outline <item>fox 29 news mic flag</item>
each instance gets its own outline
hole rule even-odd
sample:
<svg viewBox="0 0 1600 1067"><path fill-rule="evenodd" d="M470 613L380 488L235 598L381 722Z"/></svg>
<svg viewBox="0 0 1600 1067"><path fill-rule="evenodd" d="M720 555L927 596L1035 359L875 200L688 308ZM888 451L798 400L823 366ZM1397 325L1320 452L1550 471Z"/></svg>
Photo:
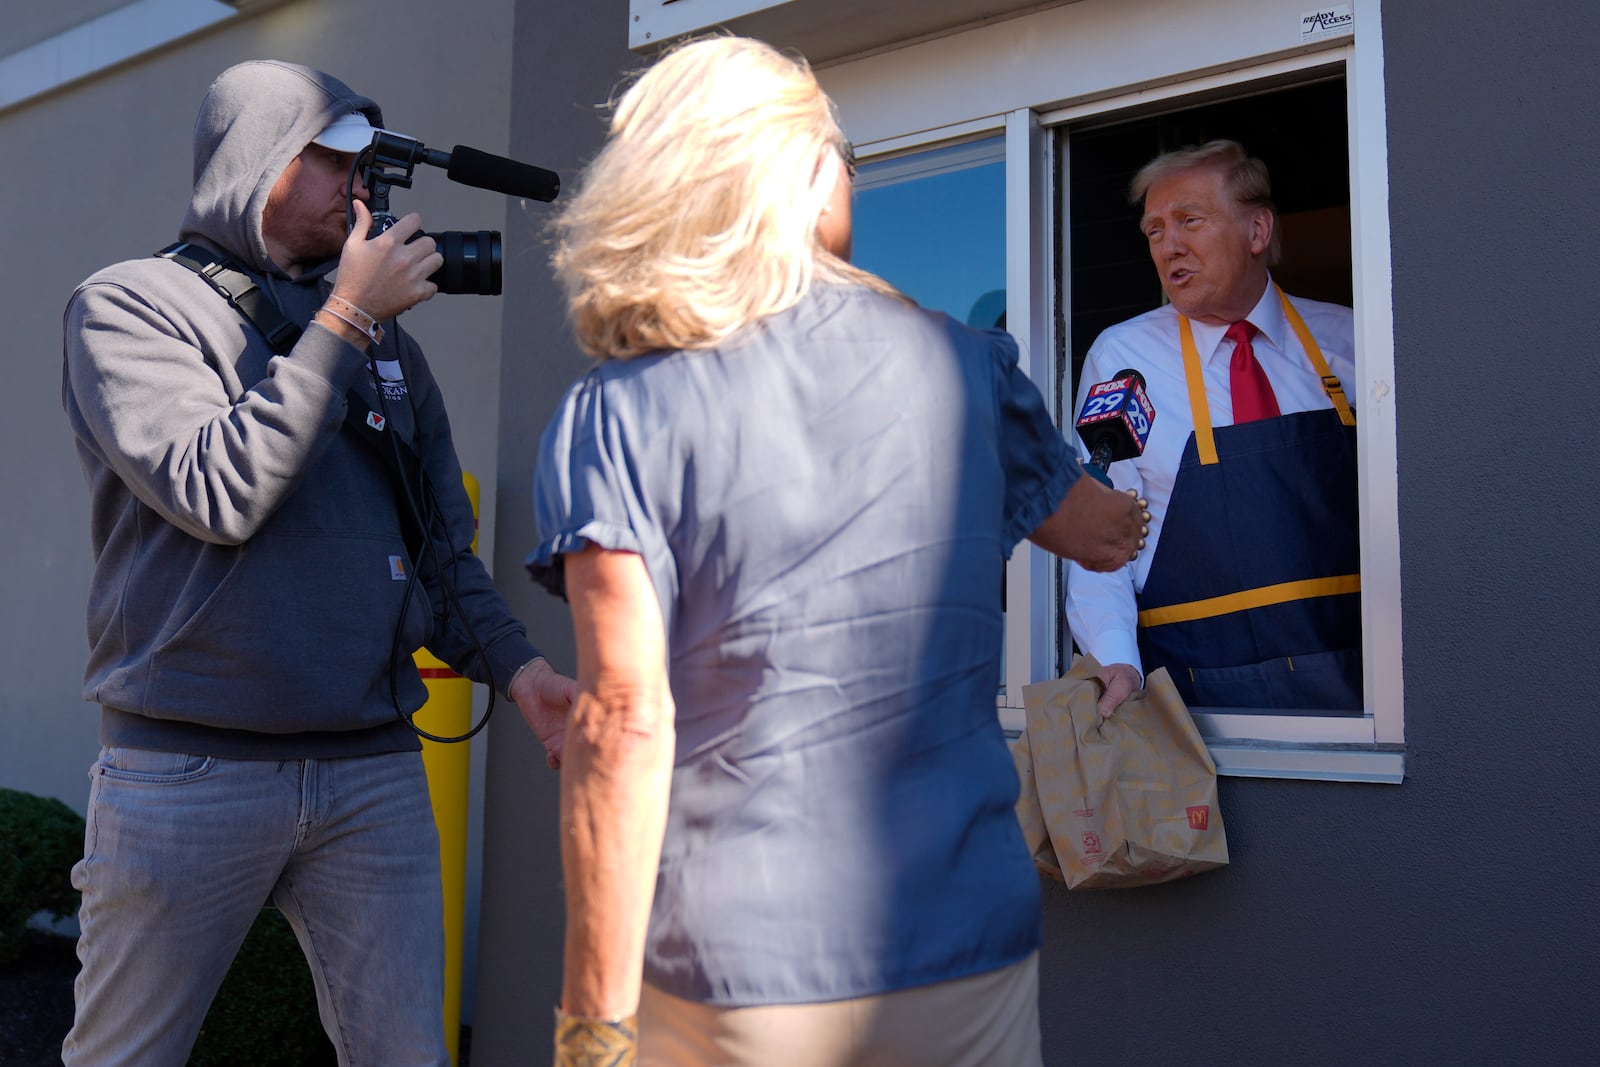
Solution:
<svg viewBox="0 0 1600 1067"><path fill-rule="evenodd" d="M1123 369L1112 379L1094 385L1090 388L1075 425L1078 433L1091 452L1088 472L1106 485L1112 484L1106 472L1111 462L1141 456L1148 439L1156 413L1144 390L1144 380L1137 370Z"/></svg>

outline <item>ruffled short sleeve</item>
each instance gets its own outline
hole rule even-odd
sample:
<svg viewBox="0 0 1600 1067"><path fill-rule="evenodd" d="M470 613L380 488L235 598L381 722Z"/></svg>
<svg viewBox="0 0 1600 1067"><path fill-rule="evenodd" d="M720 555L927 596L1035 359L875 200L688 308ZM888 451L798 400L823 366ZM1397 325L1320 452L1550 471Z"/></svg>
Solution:
<svg viewBox="0 0 1600 1067"><path fill-rule="evenodd" d="M1016 341L1002 330L985 331L990 341L996 377L1000 456L1005 479L1004 542L1008 559L1012 548L1052 515L1081 472L1076 456L1050 415L1042 394L1021 368Z"/></svg>
<svg viewBox="0 0 1600 1067"><path fill-rule="evenodd" d="M639 438L623 411L607 402L607 381L596 369L570 389L542 436L534 483L534 505L539 541L525 563L534 580L556 595L564 596L563 556L592 544L604 549L639 553L651 565L664 547L660 533L639 491L642 473L631 442Z"/></svg>

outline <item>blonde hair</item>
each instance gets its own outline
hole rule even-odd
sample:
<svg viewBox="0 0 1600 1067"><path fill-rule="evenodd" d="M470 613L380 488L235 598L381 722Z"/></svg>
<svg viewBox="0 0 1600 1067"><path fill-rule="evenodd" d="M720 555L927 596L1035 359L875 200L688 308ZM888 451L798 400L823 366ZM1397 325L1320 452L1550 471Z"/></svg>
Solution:
<svg viewBox="0 0 1600 1067"><path fill-rule="evenodd" d="M1157 156L1139 170L1130 184L1130 201L1137 206L1142 204L1150 188L1157 183L1187 171L1208 168L1220 171L1236 202L1246 208L1264 208L1272 214L1274 223L1267 253L1268 265L1275 266L1281 255L1280 229L1276 224L1277 217L1268 170L1264 162L1248 155L1242 145L1235 141L1218 139L1198 146L1189 146Z"/></svg>
<svg viewBox="0 0 1600 1067"><path fill-rule="evenodd" d="M598 358L626 358L657 350L715 346L744 326L797 304L815 280L855 283L893 294L888 283L837 258L820 245L816 228L836 181L847 181L841 159L848 151L832 105L803 59L788 57L759 41L720 35L689 42L665 54L627 90L614 110L607 143L583 175L580 188L555 218L557 246L551 262L567 293L569 313L580 347Z"/></svg>

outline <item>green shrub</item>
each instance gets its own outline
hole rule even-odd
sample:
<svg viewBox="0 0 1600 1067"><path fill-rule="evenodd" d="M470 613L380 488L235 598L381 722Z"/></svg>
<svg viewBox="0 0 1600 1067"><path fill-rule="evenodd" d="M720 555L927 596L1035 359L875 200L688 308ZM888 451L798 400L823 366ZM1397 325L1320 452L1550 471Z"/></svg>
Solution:
<svg viewBox="0 0 1600 1067"><path fill-rule="evenodd" d="M206 1016L189 1061L191 1067L325 1067L338 1061L319 1020L314 985L304 956L290 926L279 911L267 908L258 915ZM71 885L71 869L83 853L85 820L60 801L0 787L0 964L16 958L25 943L28 921L41 911L61 919L77 913L79 894Z"/></svg>
<svg viewBox="0 0 1600 1067"><path fill-rule="evenodd" d="M205 1019L189 1060L190 1067L232 1067L245 1063L255 1067L319 1067L337 1064L337 1057L320 1024L313 981L305 959L288 921L275 908L261 911L231 967Z"/></svg>
<svg viewBox="0 0 1600 1067"><path fill-rule="evenodd" d="M29 920L40 911L62 919L76 913L80 894L71 886L71 869L83 853L85 824L83 818L59 800L0 787L0 963L17 958Z"/></svg>

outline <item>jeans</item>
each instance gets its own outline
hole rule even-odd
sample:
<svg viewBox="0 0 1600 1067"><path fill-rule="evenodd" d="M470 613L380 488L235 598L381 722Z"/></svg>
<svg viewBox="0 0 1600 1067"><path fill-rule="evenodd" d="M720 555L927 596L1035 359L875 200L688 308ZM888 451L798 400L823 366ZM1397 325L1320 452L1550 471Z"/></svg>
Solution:
<svg viewBox="0 0 1600 1067"><path fill-rule="evenodd" d="M182 1067L214 996L257 914L270 899L295 930L312 970L321 1020L343 1065L449 1065L443 1029L444 963L443 911L438 839L420 754L412 752L329 760L251 761L106 747L92 770L84 858L73 869L73 883L82 893L75 1023L62 1048L65 1067L114 1064Z"/></svg>

